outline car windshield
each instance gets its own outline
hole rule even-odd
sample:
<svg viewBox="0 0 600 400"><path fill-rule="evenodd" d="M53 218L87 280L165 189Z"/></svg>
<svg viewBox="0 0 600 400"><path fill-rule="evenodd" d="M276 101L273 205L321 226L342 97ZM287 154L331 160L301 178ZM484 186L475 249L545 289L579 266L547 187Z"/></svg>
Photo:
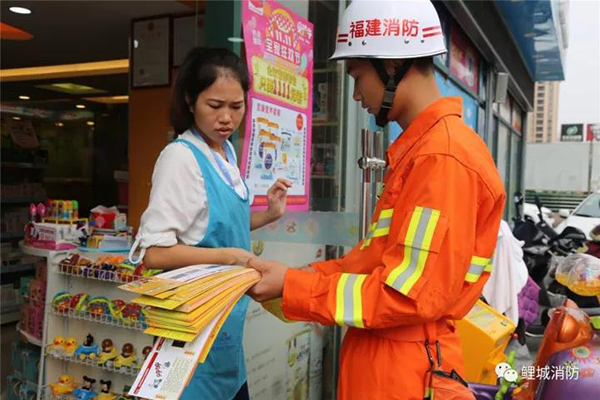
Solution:
<svg viewBox="0 0 600 400"><path fill-rule="evenodd" d="M588 197L577 210L573 215L584 217L600 218L600 193L596 193Z"/></svg>

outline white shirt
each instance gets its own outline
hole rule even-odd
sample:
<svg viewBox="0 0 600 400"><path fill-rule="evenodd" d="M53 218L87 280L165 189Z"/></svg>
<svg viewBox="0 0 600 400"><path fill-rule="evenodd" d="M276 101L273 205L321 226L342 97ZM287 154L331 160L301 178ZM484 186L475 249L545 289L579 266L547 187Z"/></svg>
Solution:
<svg viewBox="0 0 600 400"><path fill-rule="evenodd" d="M142 259L146 249L153 246L170 247L179 243L189 245L195 245L204 239L208 225L209 208L204 180L201 170L191 150L184 143L173 143L164 148L155 165L152 177L152 186L148 206L141 218L140 227L133 247L130 254L130 259L138 244L142 251L137 261ZM178 137L194 144L207 158L224 183L229 184L215 158L219 154L214 154L204 140L196 136L189 129ZM235 159L233 164L225 160L220 164L224 165L232 180L232 186L239 195L245 199L248 194ZM235 150L230 142L226 140L227 144L235 158Z"/></svg>
<svg viewBox="0 0 600 400"><path fill-rule="evenodd" d="M489 278L484 287L482 293L485 298L491 306L499 312L504 314L516 324L518 323L519 314L518 301L518 295L521 291L527 282L528 272L525 262L523 260L523 252L522 247L524 243L515 238L509 226L505 221L501 221L496 248L492 262L493 268Z"/></svg>

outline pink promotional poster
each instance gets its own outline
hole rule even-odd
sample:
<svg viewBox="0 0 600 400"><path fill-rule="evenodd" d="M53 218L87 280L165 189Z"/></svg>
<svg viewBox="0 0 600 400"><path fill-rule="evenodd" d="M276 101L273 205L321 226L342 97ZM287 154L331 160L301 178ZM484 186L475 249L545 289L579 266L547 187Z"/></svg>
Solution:
<svg viewBox="0 0 600 400"><path fill-rule="evenodd" d="M313 39L313 25L276 2L268 0L244 0L242 11L242 18L245 50L252 85L248 97L248 107L242 163L242 173L250 190L254 195L253 209L264 209L267 205L266 193L270 186L279 178L289 179L294 184L288 192L288 210L307 211L309 205L312 109Z"/></svg>

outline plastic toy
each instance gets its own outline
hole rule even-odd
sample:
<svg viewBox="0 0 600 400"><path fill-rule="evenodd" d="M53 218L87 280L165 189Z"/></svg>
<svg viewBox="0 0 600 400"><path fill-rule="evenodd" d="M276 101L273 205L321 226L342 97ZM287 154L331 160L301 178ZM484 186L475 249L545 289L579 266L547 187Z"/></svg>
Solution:
<svg viewBox="0 0 600 400"><path fill-rule="evenodd" d="M54 356L60 357L64 355L65 349L65 341L64 337L60 336L56 336L53 341L53 342L48 348L48 353Z"/></svg>
<svg viewBox="0 0 600 400"><path fill-rule="evenodd" d="M143 348L142 352L143 360L147 360L146 359L152 350L152 348L151 346L147 346Z"/></svg>
<svg viewBox="0 0 600 400"><path fill-rule="evenodd" d="M71 299L69 307L70 307L71 311L73 311L78 314L84 311L87 307L89 303L89 295L88 295L84 293L81 293L74 295Z"/></svg>
<svg viewBox="0 0 600 400"><path fill-rule="evenodd" d="M117 299L112 301L108 304L108 310L110 314L111 317L116 321L120 321L121 319L121 313L127 304L122 300Z"/></svg>
<svg viewBox="0 0 600 400"><path fill-rule="evenodd" d="M72 337L68 338L65 342L65 348L63 354L65 357L69 357L69 358L73 357L77 348L78 343L76 339Z"/></svg>
<svg viewBox="0 0 600 400"><path fill-rule="evenodd" d="M75 352L75 356L81 360L85 360L88 358L93 360L98 357L99 353L98 345L94 343L94 337L90 334L88 334L84 343L78 347Z"/></svg>
<svg viewBox="0 0 600 400"><path fill-rule="evenodd" d="M143 310L141 306L136 304L130 303L125 306L122 310L121 315L123 322L126 323L132 324L138 321L145 322L145 317L143 313Z"/></svg>
<svg viewBox="0 0 600 400"><path fill-rule="evenodd" d="M59 270L62 272L72 274L79 274L79 269L78 265L80 258L79 254L74 253L67 256L66 258L59 262Z"/></svg>
<svg viewBox="0 0 600 400"><path fill-rule="evenodd" d="M96 400L114 400L116 399L116 395L114 395L111 391L112 381L108 380L109 381L100 380L101 386L101 391L95 399Z"/></svg>
<svg viewBox="0 0 600 400"><path fill-rule="evenodd" d="M19 385L18 389L19 399L22 400L35 400L37 396L37 386L30 382L26 381L24 381Z"/></svg>
<svg viewBox="0 0 600 400"><path fill-rule="evenodd" d="M93 385L95 384L96 380L88 377L84 375L83 378L84 383L80 388L76 388L73 392L77 399L78 400L91 400L99 394L93 390Z"/></svg>
<svg viewBox="0 0 600 400"><path fill-rule="evenodd" d="M131 389L131 386L129 385L125 385L123 388L123 393L119 396L118 400L131 400L136 398L128 394Z"/></svg>
<svg viewBox="0 0 600 400"><path fill-rule="evenodd" d="M98 361L98 365L101 366L112 367L114 360L118 355L118 351L113 345L112 340L108 339L104 339L102 342L102 350L99 356Z"/></svg>
<svg viewBox="0 0 600 400"><path fill-rule="evenodd" d="M87 310L92 317L96 318L100 318L104 315L110 315L109 305L110 301L106 297L101 296L93 298L88 305Z"/></svg>
<svg viewBox="0 0 600 400"><path fill-rule="evenodd" d="M58 381L54 383L50 384L54 397L59 397L60 395L64 395L72 393L76 386L74 380L72 376L67 374L62 374Z"/></svg>
<svg viewBox="0 0 600 400"><path fill-rule="evenodd" d="M137 358L135 352L133 345L129 343L123 345L121 354L115 359L114 367L117 369L126 368L131 368L135 366Z"/></svg>
<svg viewBox="0 0 600 400"><path fill-rule="evenodd" d="M54 297L52 301L52 306L55 312L62 313L60 314L68 313L71 299L72 299L72 294L68 292L58 292Z"/></svg>

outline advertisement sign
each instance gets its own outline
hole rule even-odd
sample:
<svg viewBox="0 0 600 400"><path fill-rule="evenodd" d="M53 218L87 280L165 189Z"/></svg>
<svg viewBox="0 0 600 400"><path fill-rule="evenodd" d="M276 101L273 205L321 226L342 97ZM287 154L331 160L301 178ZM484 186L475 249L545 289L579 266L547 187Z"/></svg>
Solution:
<svg viewBox="0 0 600 400"><path fill-rule="evenodd" d="M583 124L563 124L561 127L561 141L570 142L579 142L583 141Z"/></svg>
<svg viewBox="0 0 600 400"><path fill-rule="evenodd" d="M299 17L286 8L271 0L245 0L242 9L242 18L245 48L252 84L248 97L248 113L246 119L244 149L242 160L242 172L248 186L254 195L253 209L264 209L267 205L266 193L271 185L279 178L289 179L293 185L288 194L288 210L308 211L312 113L313 31L313 24Z"/></svg>
<svg viewBox="0 0 600 400"><path fill-rule="evenodd" d="M474 92L478 94L479 78L479 57L476 49L472 46L458 29L453 26L451 30L450 43L450 72Z"/></svg>
<svg viewBox="0 0 600 400"><path fill-rule="evenodd" d="M587 124L587 131L586 140L589 141L600 141L600 123L595 123L597 124Z"/></svg>

